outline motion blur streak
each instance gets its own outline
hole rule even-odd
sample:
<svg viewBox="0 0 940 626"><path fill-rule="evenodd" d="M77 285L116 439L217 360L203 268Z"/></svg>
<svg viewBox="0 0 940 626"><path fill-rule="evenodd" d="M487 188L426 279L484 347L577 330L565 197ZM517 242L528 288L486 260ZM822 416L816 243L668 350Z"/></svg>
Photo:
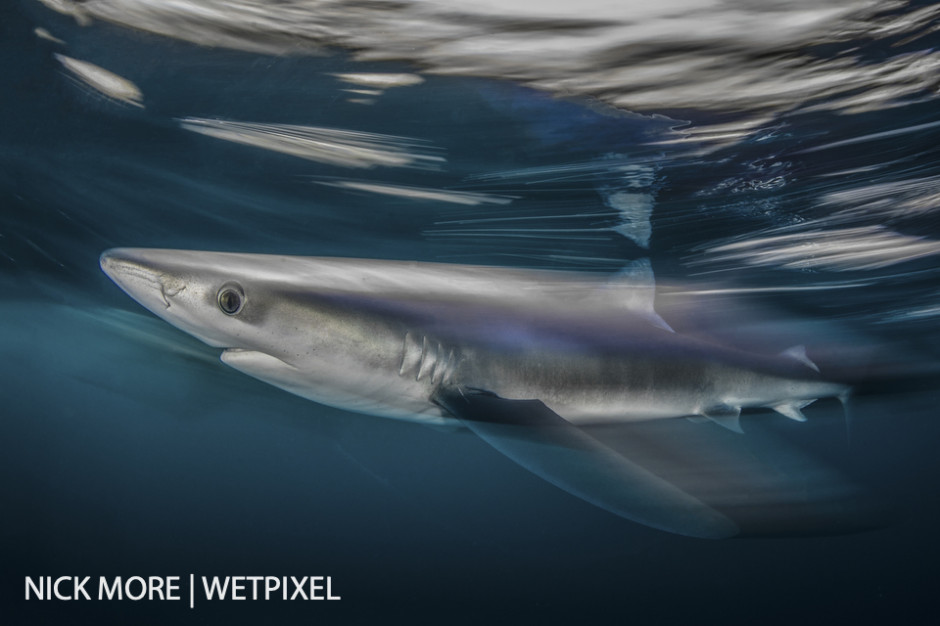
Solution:
<svg viewBox="0 0 940 626"><path fill-rule="evenodd" d="M860 186L850 189L832 192L822 196L821 203L824 207L843 208L823 218L830 224L843 222L852 223L861 220L881 220L895 218L927 216L940 205L940 175L931 177L908 179Z"/></svg>
<svg viewBox="0 0 940 626"><path fill-rule="evenodd" d="M431 201L470 206L485 204L505 205L512 201L512 197L492 195L478 193L414 187L395 185L371 183L352 180L340 180L336 181L317 181L318 184L395 197L405 198L418 201Z"/></svg>
<svg viewBox="0 0 940 626"><path fill-rule="evenodd" d="M216 138L252 146L322 163L367 169L378 166L393 167L437 168L445 161L443 157L431 154L428 148L415 139L355 131L284 124L270 124L194 118L186 118L179 121L183 128Z"/></svg>
<svg viewBox="0 0 940 626"><path fill-rule="evenodd" d="M345 82L366 87L370 87L376 89L385 89L397 87L411 86L421 84L425 80L419 75L414 74L390 73L345 73L343 74L335 74L335 77Z"/></svg>
<svg viewBox="0 0 940 626"><path fill-rule="evenodd" d="M940 254L940 241L902 235L881 227L872 226L846 229L814 231L753 238L743 241L713 247L706 251L706 260L720 262L737 260L750 265L774 265L790 268L818 268L838 271L878 269L916 259Z"/></svg>
<svg viewBox="0 0 940 626"><path fill-rule="evenodd" d="M130 81L120 76L91 63L71 58L61 54L55 54L56 59L82 83L108 97L132 105L142 107L143 95L138 87Z"/></svg>

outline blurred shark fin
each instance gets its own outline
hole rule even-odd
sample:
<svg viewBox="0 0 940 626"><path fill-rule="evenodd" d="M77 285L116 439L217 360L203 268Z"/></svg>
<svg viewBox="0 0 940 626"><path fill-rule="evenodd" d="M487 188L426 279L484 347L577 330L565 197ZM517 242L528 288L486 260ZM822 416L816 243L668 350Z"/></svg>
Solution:
<svg viewBox="0 0 940 626"><path fill-rule="evenodd" d="M654 308L655 294L655 277L648 257L631 261L622 270L611 277L608 282L609 287L620 289L624 296L623 302L626 307L633 312L644 317L654 325L670 332L674 332L667 322L660 317Z"/></svg>
<svg viewBox="0 0 940 626"><path fill-rule="evenodd" d="M817 372L820 372L819 368L807 355L805 346L801 345L796 345L781 352L780 356L786 357L800 362Z"/></svg>
<svg viewBox="0 0 940 626"><path fill-rule="evenodd" d="M741 408L722 404L708 408L701 414L707 419L733 432L740 434L745 434L740 424L740 420Z"/></svg>
<svg viewBox="0 0 940 626"><path fill-rule="evenodd" d="M539 400L512 400L501 398L484 390L445 386L438 389L431 400L497 450L524 468L572 495L617 515L654 528L687 536L706 538L728 538L741 532L732 520L674 484L621 455L585 431L561 417Z"/></svg>
<svg viewBox="0 0 940 626"><path fill-rule="evenodd" d="M810 400L791 403L785 403L773 406L773 410L790 419L800 422L804 422L808 420L800 410L815 401L815 399Z"/></svg>

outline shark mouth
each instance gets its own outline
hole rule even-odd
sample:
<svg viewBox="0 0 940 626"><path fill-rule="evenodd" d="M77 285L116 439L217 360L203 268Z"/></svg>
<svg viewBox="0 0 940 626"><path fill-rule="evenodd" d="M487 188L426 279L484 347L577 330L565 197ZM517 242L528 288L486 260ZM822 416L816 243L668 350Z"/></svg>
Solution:
<svg viewBox="0 0 940 626"><path fill-rule="evenodd" d="M302 382L302 372L292 365L274 356L263 352L239 348L228 348L221 353L220 360L227 365L237 370L268 383L284 388L290 388Z"/></svg>
<svg viewBox="0 0 940 626"><path fill-rule="evenodd" d="M241 348L225 348L220 356L221 362L241 370L241 366L252 365L270 362L271 365L278 364L278 367L289 367L295 370L294 366L276 357L264 352Z"/></svg>

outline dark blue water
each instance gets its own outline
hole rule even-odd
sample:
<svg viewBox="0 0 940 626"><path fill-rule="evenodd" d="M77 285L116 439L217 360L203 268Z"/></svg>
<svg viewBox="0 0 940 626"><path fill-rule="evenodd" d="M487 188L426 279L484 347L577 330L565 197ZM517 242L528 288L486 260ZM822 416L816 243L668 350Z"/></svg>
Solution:
<svg viewBox="0 0 940 626"><path fill-rule="evenodd" d="M400 52L369 61L367 43L311 48L277 41L277 50L213 47L93 18L88 26L26 0L5 6L0 17L0 289L0 422L2 441L0 623L524 623L925 624L935 622L940 515L936 368L939 352L940 132L933 51L939 43L930 4L891 7L859 19L909 25L876 35L858 30L768 56L728 47L726 76L766 66L763 103L718 97L734 90L706 70L644 98L634 107L612 105L643 90L617 83L590 93L546 89L524 68L440 73L442 58ZM706 301L692 316L721 336L734 332L743 310L754 312L760 331L785 348L794 336L817 350L821 366L858 385L849 441L836 404L807 408L808 425L761 413L775 435L849 477L879 514L811 536L705 541L670 535L611 516L532 476L469 434L444 432L320 406L255 381L218 363L218 353L143 311L98 270L98 255L114 245L455 262L615 272L632 260L648 257L663 287L734 291L734 311ZM188 608L182 603L25 602L25 575L189 575L332 575L340 603L230 602ZM140 96L102 93L60 55L103 68L135 84ZM791 57L806 67L833 69L851 61L854 74L822 75L833 89L817 89L780 70ZM337 77L352 72L421 75L421 83L378 89ZM668 58L679 64L702 51L678 37ZM688 94L712 83L714 100ZM241 39L269 41L249 28ZM38 26L65 43L37 37Z"/></svg>

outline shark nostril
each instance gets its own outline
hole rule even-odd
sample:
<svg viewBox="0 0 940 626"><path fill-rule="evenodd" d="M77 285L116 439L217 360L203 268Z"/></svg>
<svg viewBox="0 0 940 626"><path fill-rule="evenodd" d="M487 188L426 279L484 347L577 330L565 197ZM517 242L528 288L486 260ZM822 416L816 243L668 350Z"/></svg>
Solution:
<svg viewBox="0 0 940 626"><path fill-rule="evenodd" d="M105 251L99 258L99 264L104 273L123 289L127 292L133 283L148 284L152 287L156 287L163 291L165 287L162 273L142 263L131 255L119 249Z"/></svg>
<svg viewBox="0 0 940 626"><path fill-rule="evenodd" d="M100 255L99 260L99 264L101 268L106 274L110 276L109 268L111 267L112 257L111 253L107 251Z"/></svg>
<svg viewBox="0 0 940 626"><path fill-rule="evenodd" d="M121 257L119 253L109 250L101 254L99 258L99 265L103 272L113 280L119 278L121 272L126 270L130 266L129 262Z"/></svg>
<svg viewBox="0 0 940 626"><path fill-rule="evenodd" d="M167 310L172 306L169 298L173 297L185 290L185 285L175 286L167 286L162 280L160 284L161 296Z"/></svg>

